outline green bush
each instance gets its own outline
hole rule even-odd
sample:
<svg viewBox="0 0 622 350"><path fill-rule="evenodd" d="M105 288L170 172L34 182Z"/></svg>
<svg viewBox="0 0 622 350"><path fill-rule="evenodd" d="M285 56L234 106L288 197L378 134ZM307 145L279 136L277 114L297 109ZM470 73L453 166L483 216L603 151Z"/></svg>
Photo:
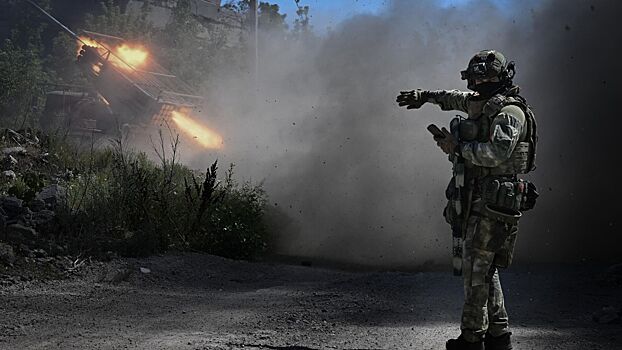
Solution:
<svg viewBox="0 0 622 350"><path fill-rule="evenodd" d="M198 173L178 163L174 155L169 159L162 157L159 164L154 163L143 153L127 152L119 142L114 148L105 150L89 150L89 156L77 157L76 173L67 183L67 200L59 215L59 230L73 246L74 250L103 252L112 250L128 256L142 256L172 249L200 251L232 258L250 259L266 249L267 233L263 218L265 203L265 194L261 186L248 183L239 184L233 180L233 165L222 182L217 179L217 161L204 173Z"/></svg>

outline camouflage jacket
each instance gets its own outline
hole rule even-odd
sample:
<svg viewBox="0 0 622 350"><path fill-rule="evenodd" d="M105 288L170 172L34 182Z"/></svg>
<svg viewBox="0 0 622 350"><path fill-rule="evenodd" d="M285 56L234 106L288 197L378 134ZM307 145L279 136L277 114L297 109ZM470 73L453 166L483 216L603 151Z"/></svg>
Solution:
<svg viewBox="0 0 622 350"><path fill-rule="evenodd" d="M531 147L528 141L529 136L527 112L531 114L524 100L499 94L487 99L479 99L477 93L452 90L429 91L428 102L436 104L444 111L455 110L467 113L469 119L475 121L478 129L476 139L467 141L460 140L459 150L466 163L467 168L479 168L487 174L516 174L525 173L531 170L532 165L527 163L531 153L535 152L535 145Z"/></svg>

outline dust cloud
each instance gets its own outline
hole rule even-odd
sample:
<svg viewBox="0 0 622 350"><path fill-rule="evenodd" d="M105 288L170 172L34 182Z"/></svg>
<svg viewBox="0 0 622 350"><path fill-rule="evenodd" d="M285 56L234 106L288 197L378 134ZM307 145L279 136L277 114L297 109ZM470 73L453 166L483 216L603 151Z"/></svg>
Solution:
<svg viewBox="0 0 622 350"><path fill-rule="evenodd" d="M399 109L393 100L401 89L466 89L459 74L473 54L482 49L495 48L517 63L516 82L534 109L539 122L540 141L537 172L531 176L543 193L537 207L523 218L517 256L522 261L578 261L587 259L610 260L621 254L618 233L620 198L618 161L620 120L615 103L620 97L620 71L617 65L621 40L616 24L622 5L615 1L471 1L459 6L441 6L429 1L390 1L383 12L372 15L358 15L343 22L323 36L297 40L277 38L273 33L262 33L257 84L248 72L222 71L212 80L210 118L225 136L225 149L221 154L196 156L190 162L198 168L218 156L222 164L236 162L239 177L263 182L270 198L271 216L279 253L376 266L414 266L429 261L442 264L450 260L450 232L441 215L444 202L444 190L450 176L450 164L424 128L431 122L446 124L456 113L442 112L434 105L414 111Z"/></svg>

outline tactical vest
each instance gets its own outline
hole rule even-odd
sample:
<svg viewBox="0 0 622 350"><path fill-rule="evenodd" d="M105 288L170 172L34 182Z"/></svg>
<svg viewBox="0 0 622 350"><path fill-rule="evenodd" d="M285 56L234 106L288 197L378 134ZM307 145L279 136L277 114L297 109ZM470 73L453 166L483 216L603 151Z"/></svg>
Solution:
<svg viewBox="0 0 622 350"><path fill-rule="evenodd" d="M495 168L477 166L473 164L465 164L477 178L489 175L508 175L525 174L535 169L535 165L537 141L537 127L535 117L525 99L518 95L514 95L506 96L501 94L497 94L488 100L480 102L479 106L477 101L471 101L469 108L469 119L460 123L460 139L467 141L489 142L490 138L490 127L493 120L504 107L512 105L516 106L522 110L525 116L525 122L523 126L519 140L509 158Z"/></svg>

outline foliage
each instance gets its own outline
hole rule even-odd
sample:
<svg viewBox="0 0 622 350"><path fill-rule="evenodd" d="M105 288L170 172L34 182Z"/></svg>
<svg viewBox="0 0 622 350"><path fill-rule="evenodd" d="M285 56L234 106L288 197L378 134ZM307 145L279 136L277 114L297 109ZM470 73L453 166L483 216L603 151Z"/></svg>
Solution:
<svg viewBox="0 0 622 350"><path fill-rule="evenodd" d="M41 164L20 173L13 183L0 186L0 192L29 200L45 185L58 182L67 188L67 200L57 210L57 226L54 233L61 239L71 243L74 250L87 251L114 250L126 255L144 255L169 249L198 250L235 258L251 258L266 248L267 232L264 221L266 195L261 186L248 183L239 184L233 180L233 166L229 169L223 181L218 180L216 162L203 173L195 172L177 162L175 141L166 153L163 141L156 150L161 160L157 165L144 154L129 152L121 141L106 149L91 148L85 151L56 138L39 135L43 146L50 151L45 170ZM225 28L204 22L192 15L191 0L179 0L169 23L162 29L154 28L147 19L148 0L140 13L124 13L114 0L103 1L100 14L85 16L84 28L145 43L165 67L196 88L201 87L217 68L248 65L245 40L233 47L227 45ZM0 123L15 128L34 127L44 101L44 93L48 82L82 85L85 81L75 65L76 44L73 38L61 33L46 48L40 39L48 21L22 1L11 0L16 11L11 38L0 46ZM259 4L258 22L263 38L286 40L292 36L299 37L310 33L309 6L299 6L291 31L278 5L263 2ZM223 5L247 18L249 0L239 0ZM38 2L48 8L46 0Z"/></svg>
<svg viewBox="0 0 622 350"><path fill-rule="evenodd" d="M39 110L43 104L43 98L45 85L48 81L48 76L44 71L39 54L33 49L25 49L15 46L11 40L6 40L0 48L0 125L14 127L33 126Z"/></svg>
<svg viewBox="0 0 622 350"><path fill-rule="evenodd" d="M309 12L310 9L308 5L306 6L300 6L300 0L295 0L297 8L296 13L297 17L294 21L294 27L293 32L297 35L309 35L311 30Z"/></svg>
<svg viewBox="0 0 622 350"><path fill-rule="evenodd" d="M142 12L138 14L130 13L124 13L120 6L116 5L114 0L101 1L101 14L97 16L90 14L86 14L84 27L89 29L88 30L121 37L130 40L145 41L149 40L150 36L153 32L153 28L147 20L147 12L148 8L144 7Z"/></svg>
<svg viewBox="0 0 622 350"><path fill-rule="evenodd" d="M195 87L199 86L208 79L214 67L214 63L219 52L223 49L226 42L226 35L216 26L208 24L202 25L192 13L192 2L188 0L179 0L176 7L172 12L171 19L164 29L158 32L154 41L154 47L157 51L156 55L160 58L163 64L183 80Z"/></svg>
<svg viewBox="0 0 622 350"><path fill-rule="evenodd" d="M265 2L260 2L258 6L258 24L261 29L267 32L283 32L289 28L285 20L287 15L279 13L280 9L277 4L272 4Z"/></svg>
<svg viewBox="0 0 622 350"><path fill-rule="evenodd" d="M59 232L72 232L71 241L78 245L73 249L84 250L114 250L126 255L145 255L170 249L202 251L232 258L251 258L266 249L267 233L263 219L265 195L261 187L247 183L240 185L233 181L231 167L223 187L217 179L217 165L216 161L205 173L197 173L178 163L176 158L175 143L171 144L173 156L165 157L162 148L158 153L161 157L158 165L147 159L146 154L127 152L121 142L116 142L114 148L102 151L94 150L75 167L77 173L68 183L68 199L63 213Z"/></svg>
<svg viewBox="0 0 622 350"><path fill-rule="evenodd" d="M48 24L47 18L38 11L35 11L32 6L25 1L17 0L7 0L11 9L11 16L8 17L8 24L11 29L11 33L10 38L14 45L25 50L31 50L35 52L40 53L43 49L42 35ZM50 9L50 0L43 0L37 2L45 11Z"/></svg>
<svg viewBox="0 0 622 350"><path fill-rule="evenodd" d="M76 64L76 55L77 45L74 39L64 33L60 33L53 39L52 44L51 51L46 60L47 73L50 75L50 80L57 84L68 84L85 85L85 78Z"/></svg>

